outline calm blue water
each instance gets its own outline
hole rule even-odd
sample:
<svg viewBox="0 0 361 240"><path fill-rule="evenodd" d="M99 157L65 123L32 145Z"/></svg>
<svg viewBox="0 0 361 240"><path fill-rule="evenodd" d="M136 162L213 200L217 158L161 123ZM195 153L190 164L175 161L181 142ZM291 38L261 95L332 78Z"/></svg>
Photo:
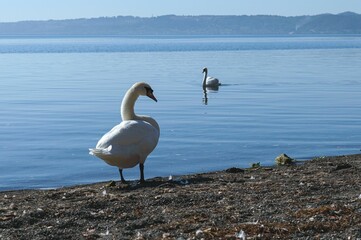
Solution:
<svg viewBox="0 0 361 240"><path fill-rule="evenodd" d="M160 142L145 164L145 174L146 178L224 169L230 167L247 167L252 163L273 164L276 156L284 152L297 159L308 159L315 156L350 154L359 153L361 145L361 97L361 36L334 36L330 37L190 37L88 38L0 38L0 190L31 188L48 188L119 179L118 171L101 160L88 154L88 148L93 147L101 136L120 121L119 106L124 93L136 81L146 81L152 85L158 103L141 97L138 101L135 110L140 114L150 115L157 120L161 128ZM204 105L204 94L201 86L203 66L208 66L210 76L218 77L224 85L217 91L207 92L208 103ZM126 179L139 179L138 167L124 171Z"/></svg>

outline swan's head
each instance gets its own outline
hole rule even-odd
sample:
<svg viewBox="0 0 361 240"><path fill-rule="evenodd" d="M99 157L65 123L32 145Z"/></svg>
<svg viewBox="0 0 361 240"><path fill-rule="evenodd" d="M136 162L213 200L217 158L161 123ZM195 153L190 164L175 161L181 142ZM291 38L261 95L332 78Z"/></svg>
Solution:
<svg viewBox="0 0 361 240"><path fill-rule="evenodd" d="M207 73L208 71L209 70L205 67L204 66L202 73L206 73L205 72Z"/></svg>
<svg viewBox="0 0 361 240"><path fill-rule="evenodd" d="M143 96L147 96L157 102L157 100L155 96L153 94L153 90L150 85L144 82L140 82L133 85L132 87L136 93Z"/></svg>

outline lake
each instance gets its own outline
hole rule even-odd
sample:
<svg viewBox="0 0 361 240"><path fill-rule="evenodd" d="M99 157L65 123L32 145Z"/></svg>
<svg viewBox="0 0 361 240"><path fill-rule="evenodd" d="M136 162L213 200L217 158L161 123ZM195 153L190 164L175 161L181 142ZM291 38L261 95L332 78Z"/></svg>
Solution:
<svg viewBox="0 0 361 240"><path fill-rule="evenodd" d="M120 179L117 169L88 154L88 148L94 147L101 136L120 121L120 104L126 90L135 82L146 81L151 85L158 102L142 97L136 102L136 113L151 116L157 120L161 129L160 142L145 164L145 177L166 176L226 169L230 167L248 167L253 163L259 162L263 165L272 165L276 156L283 153L300 160L308 159L317 156L351 154L360 153L361 131L361 36L309 36L227 37L223 36L175 37L42 37L0 37L0 150L0 190L39 188L50 188ZM205 95L201 86L203 67L208 67L209 75L219 78L222 83L218 91L210 90ZM125 179L139 179L139 168L124 170Z"/></svg>

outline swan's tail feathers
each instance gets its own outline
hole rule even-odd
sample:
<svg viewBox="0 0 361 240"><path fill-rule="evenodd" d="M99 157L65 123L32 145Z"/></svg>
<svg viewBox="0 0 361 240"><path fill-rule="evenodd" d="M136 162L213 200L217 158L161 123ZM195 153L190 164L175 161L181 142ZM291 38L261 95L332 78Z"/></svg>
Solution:
<svg viewBox="0 0 361 240"><path fill-rule="evenodd" d="M109 155L111 155L111 151L112 147L111 145L107 148L90 148L89 150L89 154L92 155L99 157Z"/></svg>

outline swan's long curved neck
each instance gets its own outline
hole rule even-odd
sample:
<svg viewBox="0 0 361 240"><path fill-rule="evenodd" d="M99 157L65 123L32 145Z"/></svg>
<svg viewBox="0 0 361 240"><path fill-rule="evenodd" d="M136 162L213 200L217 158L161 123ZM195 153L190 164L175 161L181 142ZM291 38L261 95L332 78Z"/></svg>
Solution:
<svg viewBox="0 0 361 240"><path fill-rule="evenodd" d="M207 74L207 70L205 70L204 73L203 83L202 84L204 88L206 85Z"/></svg>
<svg viewBox="0 0 361 240"><path fill-rule="evenodd" d="M121 106L121 113L122 119L123 121L132 120L140 120L145 121L149 123L153 126L159 131L160 129L158 123L152 118L148 116L142 116L136 115L134 109L135 103L139 96L139 94L135 93L133 89L129 89L131 90L128 90L123 99Z"/></svg>
<svg viewBox="0 0 361 240"><path fill-rule="evenodd" d="M135 103L139 96L137 93L135 93L133 89L129 89L125 95L122 102L121 107L121 116L123 121L130 120L134 120L138 119L138 116L135 114L134 109Z"/></svg>

